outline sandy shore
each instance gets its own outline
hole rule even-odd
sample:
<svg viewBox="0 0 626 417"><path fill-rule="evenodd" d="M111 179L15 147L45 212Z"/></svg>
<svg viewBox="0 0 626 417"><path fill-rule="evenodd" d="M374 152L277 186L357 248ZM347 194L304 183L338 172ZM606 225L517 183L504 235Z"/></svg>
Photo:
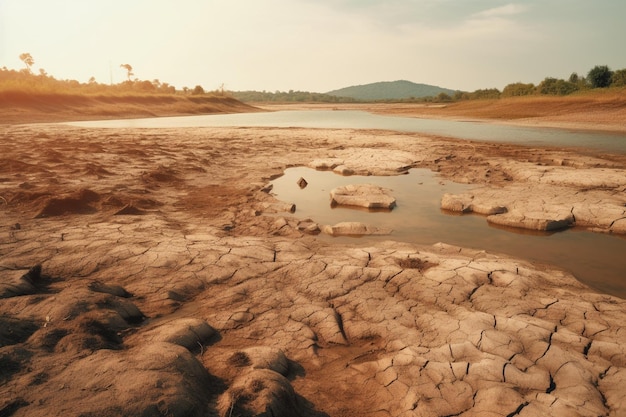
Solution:
<svg viewBox="0 0 626 417"><path fill-rule="evenodd" d="M221 416L506 416L521 415L582 416L620 416L626 412L626 328L626 300L592 291L567 273L520 259L445 245L419 246L390 241L375 245L333 243L316 235L315 219L303 219L272 196L267 184L287 167L329 162L329 168L389 175L414 167L428 168L445 177L476 185L472 195L449 196L461 211L488 211L504 205L507 213L494 214L518 227L539 227L575 214L575 221L601 233L626 233L626 157L622 155L583 155L568 150L530 148L379 131L279 128L93 129L53 125L2 125L0 148L0 414L16 416L72 415Z"/></svg>

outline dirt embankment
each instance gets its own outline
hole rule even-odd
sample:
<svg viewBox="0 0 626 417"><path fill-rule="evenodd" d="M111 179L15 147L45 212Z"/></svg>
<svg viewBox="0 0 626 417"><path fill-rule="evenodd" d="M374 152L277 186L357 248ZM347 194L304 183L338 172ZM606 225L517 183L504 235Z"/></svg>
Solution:
<svg viewBox="0 0 626 417"><path fill-rule="evenodd" d="M49 93L30 93L19 91L0 91L0 124L11 124L84 120L169 116L220 113L237 113L258 111L258 109L227 96L187 96L147 94L143 95L80 95Z"/></svg>

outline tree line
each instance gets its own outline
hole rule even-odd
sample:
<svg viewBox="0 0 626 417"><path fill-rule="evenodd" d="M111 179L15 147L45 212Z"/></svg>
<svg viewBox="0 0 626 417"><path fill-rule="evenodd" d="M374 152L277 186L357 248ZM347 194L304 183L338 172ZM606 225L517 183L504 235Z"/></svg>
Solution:
<svg viewBox="0 0 626 417"><path fill-rule="evenodd" d="M467 92L457 91L452 96L442 93L435 97L425 97L423 101L433 101L440 102L479 99L491 99L520 96L543 95L566 96L578 91L614 87L626 87L626 69L621 69L613 72L607 65L596 65L584 76L579 76L576 72L572 73L568 79L559 79L552 77L547 77L537 85L519 82L509 84L501 91L495 88L489 89L480 89L473 92Z"/></svg>
<svg viewBox="0 0 626 417"><path fill-rule="evenodd" d="M592 67L585 77L573 72L567 80L547 77L538 84L518 82L506 85L502 91L496 88L480 89L471 92L457 91L452 94L442 93L435 96L413 97L402 99L376 100L380 102L449 102L466 100L489 99L495 99L508 97L538 95L568 95L578 91L612 87L626 87L626 69L613 71L606 65ZM287 92L245 91L231 93L236 99L247 102L302 102L351 103L363 101L348 97L341 97L325 94L291 90Z"/></svg>
<svg viewBox="0 0 626 417"><path fill-rule="evenodd" d="M32 93L57 94L182 94L199 95L207 93L202 86L196 85L193 89L185 87L179 90L174 86L156 79L152 80L142 80L135 78L132 65L126 63L119 66L125 72L126 80L116 84L111 83L107 84L97 82L95 77L91 77L85 84L75 80L60 80L50 75L41 67L36 73L33 69L35 61L30 53L22 53L19 57L24 64L24 68L17 70L8 69L7 66L0 68L0 91L13 90ZM219 94L225 94L223 88L208 92L212 95Z"/></svg>
<svg viewBox="0 0 626 417"><path fill-rule="evenodd" d="M238 100L245 102L309 102L332 103L352 103L357 101L350 97L343 97L319 93L304 91L297 91L291 90L287 92L275 91L276 92L259 91L255 91L238 91L230 92L231 95Z"/></svg>
<svg viewBox="0 0 626 417"><path fill-rule="evenodd" d="M26 67L20 70L11 70L4 67L0 69L0 91L12 90L43 93L88 94L178 94L203 95L208 93L212 95L228 95L245 102L312 102L335 103L351 103L360 101L353 98L336 96L327 94L292 90L285 92L248 91L226 92L223 83L218 89L208 92L198 84L192 89L185 87L179 90L174 86L156 79L151 81L134 78L133 66L127 63L119 65L126 73L126 80L117 84L105 84L97 82L93 76L87 83L81 83L75 80L58 80L47 74L44 69L39 69L37 75L33 70L34 60L30 53L23 53L19 57ZM496 88L480 89L473 92L457 91L453 94L441 93L436 96L413 97L407 99L381 100L377 101L410 102L449 102L466 100L487 99L536 95L548 95L565 96L579 91L612 87L626 87L626 68L614 71L605 65L596 65L583 77L574 72L567 80L547 77L538 84L517 82L509 84L501 91Z"/></svg>

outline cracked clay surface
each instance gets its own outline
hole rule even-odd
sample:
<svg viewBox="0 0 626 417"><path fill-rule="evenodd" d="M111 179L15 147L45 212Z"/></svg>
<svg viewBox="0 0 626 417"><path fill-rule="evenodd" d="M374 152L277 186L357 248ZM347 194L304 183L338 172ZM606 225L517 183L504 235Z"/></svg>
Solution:
<svg viewBox="0 0 626 417"><path fill-rule="evenodd" d="M564 272L518 259L446 245L422 246L393 242L344 244L316 238L313 219L299 219L297 209L273 198L266 185L289 166L312 164L346 172L394 175L416 166L434 169L442 176L478 186L470 195L446 197L451 206L532 222L567 220L604 232L624 233L624 156L586 156L568 151L473 143L382 131L251 128L169 129L81 129L54 125L2 126L0 155L0 414L15 416L253 416L623 416L626 412L626 301L592 291Z"/></svg>

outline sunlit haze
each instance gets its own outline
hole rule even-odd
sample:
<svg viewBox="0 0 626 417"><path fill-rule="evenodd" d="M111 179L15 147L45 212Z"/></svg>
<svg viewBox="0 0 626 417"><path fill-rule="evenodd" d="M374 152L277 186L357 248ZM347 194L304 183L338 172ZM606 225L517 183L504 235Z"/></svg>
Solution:
<svg viewBox="0 0 626 417"><path fill-rule="evenodd" d="M209 91L223 85L227 90L305 91L324 92L352 85L401 79L467 91L485 88L501 88L512 82L538 83L546 77L567 78L574 71L584 76L594 65L607 65L612 69L626 68L626 56L624 52L626 0L534 0L511 2L492 0L98 0L0 0L0 66L15 69L24 68L18 56L27 51L35 60L34 71L42 69L56 78L87 82L92 76L100 83L118 83L126 79L126 72L119 64L131 64L137 79L167 82L179 88L201 85Z"/></svg>

